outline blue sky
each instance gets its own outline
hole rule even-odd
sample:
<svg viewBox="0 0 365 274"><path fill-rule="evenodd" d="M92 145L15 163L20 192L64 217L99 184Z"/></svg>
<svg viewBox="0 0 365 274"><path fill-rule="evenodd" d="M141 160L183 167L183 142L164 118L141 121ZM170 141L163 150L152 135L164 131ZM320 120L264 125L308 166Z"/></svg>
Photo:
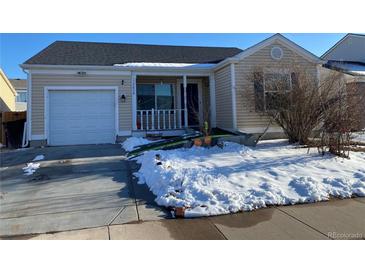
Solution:
<svg viewBox="0 0 365 274"><path fill-rule="evenodd" d="M263 33L253 34L248 34L0 34L0 66L9 78L24 78L25 76L19 65L56 40L81 41L109 42L132 43L160 44L173 45L219 46L236 47L243 49L251 46L272 35ZM288 38L318 56L320 56L346 34L315 34L283 34Z"/></svg>

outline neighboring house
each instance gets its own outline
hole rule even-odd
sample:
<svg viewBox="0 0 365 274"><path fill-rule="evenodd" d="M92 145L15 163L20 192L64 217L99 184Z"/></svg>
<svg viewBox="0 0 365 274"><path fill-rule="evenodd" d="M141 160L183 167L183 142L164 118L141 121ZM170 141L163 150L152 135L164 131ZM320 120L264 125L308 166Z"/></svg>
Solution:
<svg viewBox="0 0 365 274"><path fill-rule="evenodd" d="M0 112L15 111L15 98L17 93L16 92L14 88L0 67Z"/></svg>
<svg viewBox="0 0 365 274"><path fill-rule="evenodd" d="M269 79L278 77L287 79L291 87L291 71L278 70L279 65L297 63L317 81L322 61L317 57L280 34L277 34L245 50L234 48L177 46L75 42L56 41L20 66L28 72L28 136L31 145L59 145L111 143L126 136L143 136L147 134L178 135L184 133L187 128L201 127L206 119L211 126L231 131L238 131L250 133L262 133L269 120L257 107L257 98L263 98L272 91L269 87ZM263 67L262 83L255 85L248 79L252 69L257 66ZM279 127L272 130L280 133Z"/></svg>
<svg viewBox="0 0 365 274"><path fill-rule="evenodd" d="M26 111L27 105L27 84L26 79L10 79L11 84L12 84L15 89L17 93L15 107L16 107L16 111Z"/></svg>
<svg viewBox="0 0 365 274"><path fill-rule="evenodd" d="M344 72L345 78L351 90L354 90L354 85L358 92L362 95L362 99L358 102L362 107L363 112L359 122L360 123L359 128L365 128L365 35L359 34L350 34L352 33L346 35L325 53L323 54L322 59L326 60L324 67L328 69Z"/></svg>

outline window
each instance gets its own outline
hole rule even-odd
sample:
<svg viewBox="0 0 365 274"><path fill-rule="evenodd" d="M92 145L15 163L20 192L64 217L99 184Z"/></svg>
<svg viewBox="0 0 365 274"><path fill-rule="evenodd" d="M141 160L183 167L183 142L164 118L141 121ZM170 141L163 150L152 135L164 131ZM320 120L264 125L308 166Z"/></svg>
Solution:
<svg viewBox="0 0 365 274"><path fill-rule="evenodd" d="M25 91L26 92L22 91L17 91L16 102L27 102L27 92Z"/></svg>
<svg viewBox="0 0 365 274"><path fill-rule="evenodd" d="M137 109L140 110L161 109L173 109L174 105L173 86L170 84L137 84Z"/></svg>
<svg viewBox="0 0 365 274"><path fill-rule="evenodd" d="M287 73L271 72L269 73L255 72L254 75L255 104L255 111L275 110L284 107L287 103L288 97L288 93L292 88L293 82L294 84L298 81L295 73Z"/></svg>
<svg viewBox="0 0 365 274"><path fill-rule="evenodd" d="M271 56L274 60L278 60L282 59L283 55L283 51L280 47L276 46L272 48L271 51Z"/></svg>
<svg viewBox="0 0 365 274"><path fill-rule="evenodd" d="M265 73L264 78L264 86L265 92L288 91L291 90L291 77L289 73Z"/></svg>
<svg viewBox="0 0 365 274"><path fill-rule="evenodd" d="M287 105L287 92L291 90L292 85L291 80L291 75L288 73L264 73L264 104L266 110L275 110L283 108Z"/></svg>

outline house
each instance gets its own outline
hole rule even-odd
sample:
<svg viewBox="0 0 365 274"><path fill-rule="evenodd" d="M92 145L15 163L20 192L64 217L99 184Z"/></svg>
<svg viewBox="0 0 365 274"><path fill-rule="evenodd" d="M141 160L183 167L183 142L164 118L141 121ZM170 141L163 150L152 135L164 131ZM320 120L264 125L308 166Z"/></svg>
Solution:
<svg viewBox="0 0 365 274"><path fill-rule="evenodd" d="M27 86L26 79L9 79L9 80L16 91L17 93L15 107L16 111L26 111L27 105Z"/></svg>
<svg viewBox="0 0 365 274"><path fill-rule="evenodd" d="M350 33L346 35L332 47L328 51L323 54L321 58L327 62L323 66L327 69L341 71L344 75L350 90L356 90L360 95L360 101L355 103L360 104L362 110L362 114L359 123L359 129L365 128L365 35Z"/></svg>
<svg viewBox="0 0 365 274"><path fill-rule="evenodd" d="M15 111L15 98L17 94L15 90L10 82L0 67L0 112Z"/></svg>
<svg viewBox="0 0 365 274"><path fill-rule="evenodd" d="M234 48L211 47L173 46L56 41L20 66L28 73L28 85L29 99L27 103L28 127L27 134L31 145L60 145L112 143L128 136L145 136L146 134L177 135L184 133L187 128L197 128L202 126L205 121L209 121L210 126L230 131L238 131L250 133L261 133L267 125L268 119L257 106L266 96L275 91L270 89L270 79L280 77L288 80L288 87L291 87L291 72L279 70L279 65L297 63L316 80L323 62L317 57L280 34L275 35L245 50ZM247 78L253 68L258 66L263 67L261 85L255 85ZM280 128L272 128L272 134L280 133Z"/></svg>

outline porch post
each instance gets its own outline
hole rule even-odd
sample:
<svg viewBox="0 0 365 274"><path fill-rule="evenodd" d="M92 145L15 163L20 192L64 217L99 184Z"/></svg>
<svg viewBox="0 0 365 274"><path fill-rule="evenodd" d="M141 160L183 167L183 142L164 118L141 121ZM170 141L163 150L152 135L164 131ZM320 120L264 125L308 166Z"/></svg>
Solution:
<svg viewBox="0 0 365 274"><path fill-rule="evenodd" d="M137 130L137 89L136 78L137 76L133 71L132 76L132 84L131 82L132 90L132 128L133 130Z"/></svg>
<svg viewBox="0 0 365 274"><path fill-rule="evenodd" d="M184 97L184 124L187 129L188 126L188 121L187 104L187 76L185 75L183 75L183 81Z"/></svg>
<svg viewBox="0 0 365 274"><path fill-rule="evenodd" d="M209 76L209 86L210 104L210 127L212 128L216 127L216 99L215 86L215 82L214 73L211 73Z"/></svg>

